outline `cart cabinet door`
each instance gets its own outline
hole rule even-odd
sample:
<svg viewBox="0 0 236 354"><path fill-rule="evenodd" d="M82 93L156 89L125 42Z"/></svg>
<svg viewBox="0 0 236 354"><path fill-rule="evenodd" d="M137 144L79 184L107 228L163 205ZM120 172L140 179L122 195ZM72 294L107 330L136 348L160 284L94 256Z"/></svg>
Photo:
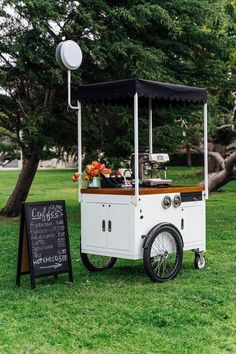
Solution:
<svg viewBox="0 0 236 354"><path fill-rule="evenodd" d="M83 203L82 211L82 231L83 243L85 247L89 246L103 248L107 248L107 235L106 208L106 204L94 203Z"/></svg>
<svg viewBox="0 0 236 354"><path fill-rule="evenodd" d="M186 207L182 209L181 218L182 216L181 227L181 231L183 238L185 250L189 249L200 248L205 248L205 209L204 205Z"/></svg>
<svg viewBox="0 0 236 354"><path fill-rule="evenodd" d="M107 246L109 249L124 250L129 250L130 246L130 209L129 205L122 204L108 204L107 207Z"/></svg>

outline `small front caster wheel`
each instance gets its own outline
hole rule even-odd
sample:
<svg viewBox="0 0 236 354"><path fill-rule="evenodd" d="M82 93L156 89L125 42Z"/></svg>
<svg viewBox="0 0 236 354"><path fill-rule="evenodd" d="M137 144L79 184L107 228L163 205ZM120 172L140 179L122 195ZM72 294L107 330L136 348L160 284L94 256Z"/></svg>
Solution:
<svg viewBox="0 0 236 354"><path fill-rule="evenodd" d="M201 269L205 267L206 260L205 259L205 255L203 254L195 253L194 264L195 269Z"/></svg>
<svg viewBox="0 0 236 354"><path fill-rule="evenodd" d="M182 241L181 236L177 230L173 226L168 224L158 225L149 233L146 245L144 247L144 268L149 277L155 282L164 282L173 279L177 274L181 266L183 257L183 245Z"/></svg>

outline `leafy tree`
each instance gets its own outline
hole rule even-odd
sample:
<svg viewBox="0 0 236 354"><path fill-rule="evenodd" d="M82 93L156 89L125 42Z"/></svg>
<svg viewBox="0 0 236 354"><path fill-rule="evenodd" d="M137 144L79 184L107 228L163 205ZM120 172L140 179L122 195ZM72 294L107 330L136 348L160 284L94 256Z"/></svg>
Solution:
<svg viewBox="0 0 236 354"><path fill-rule="evenodd" d="M94 82L134 77L208 87L213 97L214 107L217 107L217 118L225 107L225 101L228 105L231 89L229 84L234 78L229 76L235 55L233 51L235 40L235 4L231 1L194 0L190 2L186 0L157 1L133 0L122 1L98 0L64 1L3 0L0 12L1 19L0 30L1 85L9 93L9 97L0 98L0 108L7 119L0 117L0 124L13 132L24 153L24 165L15 188L7 204L1 213L7 216L13 216L19 213L21 202L25 200L36 171L39 159L54 146L69 148L75 141L75 116L66 112L65 101L66 94L65 75L56 65L54 55L56 45L64 38L79 41L84 55L83 63L80 70L73 74L74 82ZM90 109L85 109L86 132L85 139L87 152L96 152L101 141L104 153L109 156L109 149L123 156L130 151L130 124L128 119L129 113L125 112L119 121L118 130L114 128L113 116L118 114L116 109L110 109L106 118L99 112L89 115ZM175 119L176 112L173 107L172 114L168 114L171 121L168 130L169 137L176 137L176 129L180 130L185 116ZM164 145L163 128L157 129ZM175 142L183 142L183 136L179 133ZM157 121L161 121L161 112L157 112Z"/></svg>
<svg viewBox="0 0 236 354"><path fill-rule="evenodd" d="M65 3L60 6L50 1L39 2L35 1L20 2L16 1L4 1L1 13L2 18L0 30L1 42L0 47L1 69L0 75L1 84L8 93L8 96L0 96L0 103L1 110L0 123L7 131L12 132L12 139L23 149L24 161L22 170L14 190L1 214L8 216L14 216L19 214L21 202L26 199L40 159L49 153L53 146L66 146L71 144L70 140L77 122L72 120L69 114L65 114L66 108L63 103L65 92L62 87L63 79L62 74L56 65L54 58L55 46L60 40L54 27L56 22L63 18L62 14L66 9Z"/></svg>
<svg viewBox="0 0 236 354"><path fill-rule="evenodd" d="M85 26L82 9L88 6L90 10L88 17L84 20L89 22L89 34L92 39L92 53L90 44L88 50L94 61L86 60L85 72L92 73L92 81L90 75L85 76L86 82L103 81L113 79L119 79L136 76L156 80L208 87L209 95L209 123L211 135L214 136L217 126L230 121L230 111L233 104L232 90L235 85L234 67L235 55L235 3L228 1L187 1L180 0L171 2L161 1L136 1L116 2L115 6L105 6L112 2L81 1L81 10L77 15L74 27L77 34ZM191 147L201 145L202 135L202 112L186 108L181 110L172 107L168 112L161 108L157 109L155 116L159 126L155 128L154 144L160 148L169 150L184 145ZM104 135L104 124L107 125L108 114L102 108L99 115L97 111L96 139L90 144L89 149L95 152L98 144L102 142L103 150L107 155L120 145L126 148L127 153L131 151L131 146L124 143L130 135L130 124L127 134L122 136L111 134ZM143 141L147 143L147 128L143 123ZM92 124L93 115L90 115L90 124ZM103 133L103 140L99 139ZM96 15L102 12L102 16Z"/></svg>

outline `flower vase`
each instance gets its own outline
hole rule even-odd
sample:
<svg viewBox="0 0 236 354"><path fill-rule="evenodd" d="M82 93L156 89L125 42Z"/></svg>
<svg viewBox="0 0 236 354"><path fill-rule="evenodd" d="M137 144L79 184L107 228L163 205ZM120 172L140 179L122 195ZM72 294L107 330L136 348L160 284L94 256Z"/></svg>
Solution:
<svg viewBox="0 0 236 354"><path fill-rule="evenodd" d="M101 180L100 176L96 176L98 177L93 177L93 179L87 183L87 188L101 188Z"/></svg>

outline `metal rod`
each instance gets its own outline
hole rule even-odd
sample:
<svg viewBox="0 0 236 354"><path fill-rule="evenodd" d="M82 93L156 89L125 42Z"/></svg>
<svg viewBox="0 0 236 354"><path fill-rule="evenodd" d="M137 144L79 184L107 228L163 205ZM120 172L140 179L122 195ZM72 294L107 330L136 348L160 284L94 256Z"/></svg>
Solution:
<svg viewBox="0 0 236 354"><path fill-rule="evenodd" d="M68 107L70 107L72 109L77 110L77 120L78 140L78 172L81 173L82 173L82 146L81 119L81 105L79 101L77 99L77 106L72 106L71 103L71 72L72 71L68 70L68 74L67 78L68 84ZM81 180L82 178L81 175L78 181L78 200L80 203L81 197Z"/></svg>
<svg viewBox="0 0 236 354"><path fill-rule="evenodd" d="M72 71L68 70L68 107L72 108L70 109L74 109L78 110L80 108L77 106L72 106L71 103L71 72Z"/></svg>
<svg viewBox="0 0 236 354"><path fill-rule="evenodd" d="M134 96L134 144L135 162L135 205L138 205L139 193L139 177L138 158L139 147L138 130L138 96L137 92Z"/></svg>
<svg viewBox="0 0 236 354"><path fill-rule="evenodd" d="M78 107L77 116L78 120L78 124L77 129L78 127L78 172L81 173L82 173L82 139L81 122L81 104L78 100L77 102ZM81 183L82 177L81 175L78 181L78 200L80 203L81 199Z"/></svg>
<svg viewBox="0 0 236 354"><path fill-rule="evenodd" d="M153 147L152 130L152 99L153 98L149 97L149 153L153 153Z"/></svg>
<svg viewBox="0 0 236 354"><path fill-rule="evenodd" d="M204 176L205 194L205 199L208 199L208 131L207 124L208 126L207 119L207 103L205 103L204 106Z"/></svg>

